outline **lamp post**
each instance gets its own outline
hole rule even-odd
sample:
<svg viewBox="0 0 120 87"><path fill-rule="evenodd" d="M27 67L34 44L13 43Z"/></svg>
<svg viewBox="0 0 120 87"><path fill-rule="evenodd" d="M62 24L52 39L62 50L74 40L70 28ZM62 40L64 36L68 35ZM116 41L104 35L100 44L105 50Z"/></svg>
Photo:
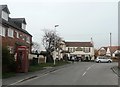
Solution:
<svg viewBox="0 0 120 87"><path fill-rule="evenodd" d="M54 39L55 37L54 42L54 52L53 53L54 65L56 64L56 60L55 62L56 58L56 46L55 48L56 44L56 40L55 42L56 38L55 36ZM56 27L60 26L58 25L53 26L55 27L55 34L56 32Z"/></svg>

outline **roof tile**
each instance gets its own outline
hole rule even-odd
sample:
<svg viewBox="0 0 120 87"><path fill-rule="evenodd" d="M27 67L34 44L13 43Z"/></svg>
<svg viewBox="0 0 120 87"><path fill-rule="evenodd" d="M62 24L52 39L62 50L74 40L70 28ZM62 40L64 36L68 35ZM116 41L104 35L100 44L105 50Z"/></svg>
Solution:
<svg viewBox="0 0 120 87"><path fill-rule="evenodd" d="M71 47L93 47L93 44L90 42L65 42L66 46Z"/></svg>

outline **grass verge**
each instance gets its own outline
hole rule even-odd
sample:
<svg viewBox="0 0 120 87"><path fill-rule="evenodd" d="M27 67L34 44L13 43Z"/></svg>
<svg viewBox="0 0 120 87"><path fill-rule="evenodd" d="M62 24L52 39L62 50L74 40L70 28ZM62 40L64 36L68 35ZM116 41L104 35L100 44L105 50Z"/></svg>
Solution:
<svg viewBox="0 0 120 87"><path fill-rule="evenodd" d="M45 67L54 67L63 65L68 64L69 64L69 62L63 61L56 61L56 62L55 66L53 63L44 63L30 66L29 68L29 72L33 72L45 69ZM2 78L7 78L15 76L17 74L14 72L4 72L6 73L2 73Z"/></svg>
<svg viewBox="0 0 120 87"><path fill-rule="evenodd" d="M17 74L14 72L6 72L2 74L2 78L7 78L15 76Z"/></svg>
<svg viewBox="0 0 120 87"><path fill-rule="evenodd" d="M40 70L43 70L44 68L40 66L42 65L38 64L36 65L29 66L29 70L27 71L32 72Z"/></svg>
<svg viewBox="0 0 120 87"><path fill-rule="evenodd" d="M29 68L29 72L35 72L33 71L43 70L45 66L46 67L54 67L63 65L68 64L69 64L69 62L63 61L56 61L56 62L55 66L53 63L43 63L35 65L30 66Z"/></svg>

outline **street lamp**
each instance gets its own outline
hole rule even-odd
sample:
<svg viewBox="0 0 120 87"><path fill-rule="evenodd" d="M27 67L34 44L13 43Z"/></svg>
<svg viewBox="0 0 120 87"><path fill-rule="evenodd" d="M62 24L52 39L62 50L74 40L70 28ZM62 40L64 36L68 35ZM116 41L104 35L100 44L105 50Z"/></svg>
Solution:
<svg viewBox="0 0 120 87"><path fill-rule="evenodd" d="M53 53L54 65L56 64L56 60L55 62L56 58L56 48L55 47L56 43L55 39L56 41L56 37L54 40L54 49ZM58 25L53 26L55 27L55 34L56 32L56 27L60 26Z"/></svg>

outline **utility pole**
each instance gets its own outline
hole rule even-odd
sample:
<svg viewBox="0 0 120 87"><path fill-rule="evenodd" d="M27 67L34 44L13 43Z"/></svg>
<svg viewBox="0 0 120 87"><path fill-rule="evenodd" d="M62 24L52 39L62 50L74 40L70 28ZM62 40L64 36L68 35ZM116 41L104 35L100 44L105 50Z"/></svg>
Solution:
<svg viewBox="0 0 120 87"><path fill-rule="evenodd" d="M110 56L112 57L111 49L112 43L112 33L110 33Z"/></svg>
<svg viewBox="0 0 120 87"><path fill-rule="evenodd" d="M110 48L112 44L112 37L111 39L112 33L110 33Z"/></svg>
<svg viewBox="0 0 120 87"><path fill-rule="evenodd" d="M91 38L91 42L93 46L92 51L92 59L94 59L94 44L92 36Z"/></svg>

